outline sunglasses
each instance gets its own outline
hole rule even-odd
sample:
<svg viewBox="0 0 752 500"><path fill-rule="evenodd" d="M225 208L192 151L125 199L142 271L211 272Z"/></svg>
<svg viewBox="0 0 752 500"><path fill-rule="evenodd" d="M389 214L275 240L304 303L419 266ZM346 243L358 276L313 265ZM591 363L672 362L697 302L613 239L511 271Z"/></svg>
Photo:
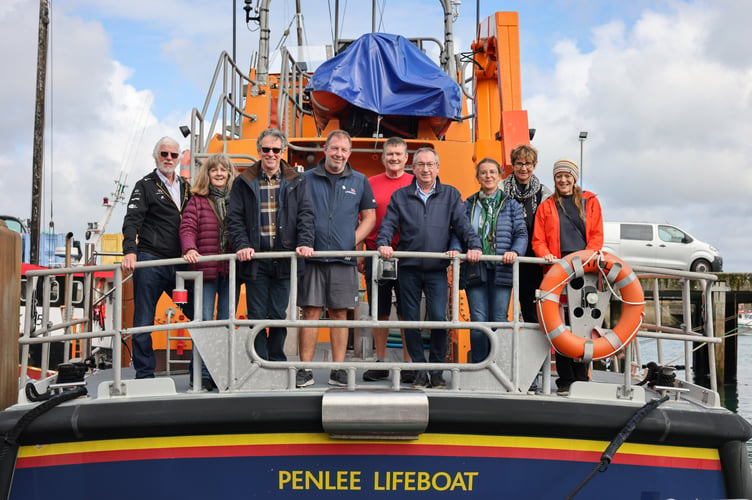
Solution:
<svg viewBox="0 0 752 500"><path fill-rule="evenodd" d="M279 154L282 150L282 148L274 147L261 147L261 149L263 153L267 153L271 152L275 154Z"/></svg>
<svg viewBox="0 0 752 500"><path fill-rule="evenodd" d="M163 158L168 158L169 155L172 159L177 159L179 155L179 153L174 152L160 151L160 156Z"/></svg>

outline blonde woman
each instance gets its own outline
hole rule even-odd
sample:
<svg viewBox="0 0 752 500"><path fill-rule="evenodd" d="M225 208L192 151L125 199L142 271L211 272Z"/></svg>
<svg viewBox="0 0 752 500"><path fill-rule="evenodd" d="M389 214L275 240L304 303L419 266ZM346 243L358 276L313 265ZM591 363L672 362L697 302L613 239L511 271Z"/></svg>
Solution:
<svg viewBox="0 0 752 500"><path fill-rule="evenodd" d="M183 256L190 264L189 269L203 272L203 301L202 320L213 320L216 302L217 319L227 319L229 315L229 265L227 261L217 262L196 262L200 256L213 255L231 252L229 233L226 228L227 205L229 200L230 188L237 172L228 155L220 152L209 157L201 167L196 177L191 191L193 195L185 207L179 231ZM202 363L202 388L210 390L215 386L206 368Z"/></svg>

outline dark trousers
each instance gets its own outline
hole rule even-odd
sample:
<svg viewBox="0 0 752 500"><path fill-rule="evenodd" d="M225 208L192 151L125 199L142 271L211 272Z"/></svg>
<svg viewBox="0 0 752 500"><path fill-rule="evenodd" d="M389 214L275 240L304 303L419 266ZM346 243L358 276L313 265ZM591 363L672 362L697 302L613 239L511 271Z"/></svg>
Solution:
<svg viewBox="0 0 752 500"><path fill-rule="evenodd" d="M579 363L568 357L562 355L557 352L555 354L556 367L558 375L556 382L558 388L568 388L575 381L589 381L588 373L589 363Z"/></svg>
<svg viewBox="0 0 752 500"><path fill-rule="evenodd" d="M176 271L183 270L185 266L156 266L158 267L138 268L134 270L133 277L134 311L133 326L138 327L153 325L157 304L163 292L171 294L175 287ZM151 333L140 333L132 336L132 359L137 379L154 377L156 365L156 359L153 349ZM162 258L145 252L137 252L137 262L152 261ZM191 294L189 291L189 301L186 305L187 316L193 316Z"/></svg>
<svg viewBox="0 0 752 500"><path fill-rule="evenodd" d="M259 259L256 279L246 281L246 301L249 319L285 319L289 299L290 287L290 280L277 278L274 262L270 259ZM284 350L287 328L276 327L266 329L259 332L255 339L254 347L261 358L273 361L287 361Z"/></svg>
<svg viewBox="0 0 752 500"><path fill-rule="evenodd" d="M421 295L425 293L428 321L446 321L446 314L448 294L448 284L446 270L436 271L428 271L414 270L410 268L400 268L398 276L402 305L401 309L404 321L421 321L420 314ZM446 329L431 329L429 356L429 362L445 362L448 334ZM413 362L426 362L420 329L405 328L405 340L409 354Z"/></svg>
<svg viewBox="0 0 752 500"><path fill-rule="evenodd" d="M538 319L535 300L535 292L539 287L543 277L543 269L541 265L528 263L522 264L519 265L519 299L522 315L525 322L537 323Z"/></svg>

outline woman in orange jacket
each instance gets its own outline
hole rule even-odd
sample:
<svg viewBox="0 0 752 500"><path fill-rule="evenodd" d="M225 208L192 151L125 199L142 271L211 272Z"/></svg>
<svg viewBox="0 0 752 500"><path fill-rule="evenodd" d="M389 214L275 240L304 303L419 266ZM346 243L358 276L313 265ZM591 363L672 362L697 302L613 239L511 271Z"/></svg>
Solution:
<svg viewBox="0 0 752 500"><path fill-rule="evenodd" d="M555 190L554 194L540 205L536 214L532 245L535 256L544 258L550 264L563 256L581 250L600 250L603 245L603 224L600 204L595 194L582 190L576 183L579 176L579 168L573 160L561 159L554 163L553 171ZM558 353L555 354L558 377L557 382L558 394L568 394L569 387L573 381L588 381L588 364L576 362Z"/></svg>

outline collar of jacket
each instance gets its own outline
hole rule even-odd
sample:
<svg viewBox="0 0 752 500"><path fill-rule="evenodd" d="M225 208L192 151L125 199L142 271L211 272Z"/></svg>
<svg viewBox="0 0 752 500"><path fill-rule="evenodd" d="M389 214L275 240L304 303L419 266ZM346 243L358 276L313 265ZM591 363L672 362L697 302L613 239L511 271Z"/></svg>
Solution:
<svg viewBox="0 0 752 500"><path fill-rule="evenodd" d="M182 209L185 205L190 194L190 186L188 180L176 173L176 177L180 185L181 199L180 207L182 212ZM146 175L144 178L156 183L158 187L167 193L167 187L166 187L157 173L157 167L151 173Z"/></svg>
<svg viewBox="0 0 752 500"><path fill-rule="evenodd" d="M414 176L412 181L410 185L412 189L411 189L410 193L414 195L417 189L419 189L418 183L417 181L417 177ZM439 177L437 175L435 183L434 192L434 193L438 194L442 189L442 184Z"/></svg>
<svg viewBox="0 0 752 500"><path fill-rule="evenodd" d="M319 176L326 177L327 173L325 166L325 159L321 159L318 163L314 170L314 174ZM352 174L353 170L349 162L347 162L343 171L342 174L343 177L349 176Z"/></svg>
<svg viewBox="0 0 752 500"><path fill-rule="evenodd" d="M480 192L480 191L474 193L467 198L466 202L475 204L479 198ZM501 195L500 202L502 203L506 201L510 196L510 195L503 190L504 189L499 188L501 191L502 197Z"/></svg>
<svg viewBox="0 0 752 500"><path fill-rule="evenodd" d="M252 165L244 170L240 176L249 184L256 181L261 171L261 162L257 161ZM285 161L281 159L280 167L280 171L282 178L289 182L291 181L300 175L296 170Z"/></svg>

